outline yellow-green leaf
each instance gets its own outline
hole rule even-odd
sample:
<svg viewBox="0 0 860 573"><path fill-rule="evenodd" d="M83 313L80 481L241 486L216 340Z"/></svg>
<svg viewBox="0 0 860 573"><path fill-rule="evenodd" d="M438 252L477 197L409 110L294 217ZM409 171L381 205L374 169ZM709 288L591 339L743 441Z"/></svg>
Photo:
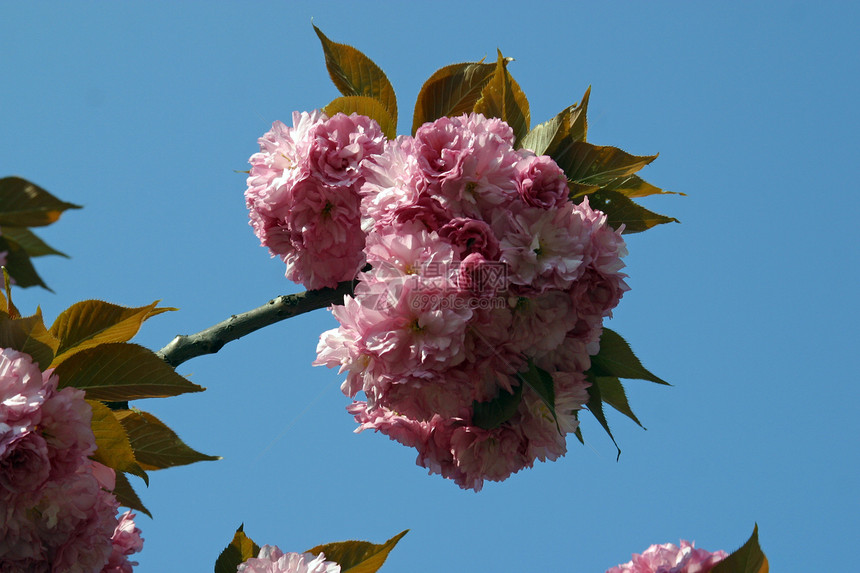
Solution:
<svg viewBox="0 0 860 573"><path fill-rule="evenodd" d="M588 195L590 205L593 209L603 211L607 216L607 223L616 229L623 225L625 226L623 233L627 234L645 231L657 225L673 222L679 222L676 218L670 217L653 212L635 203L630 199L617 192L603 189Z"/></svg>
<svg viewBox="0 0 860 573"><path fill-rule="evenodd" d="M0 268L2 269L5 294L5 310L12 319L20 318L20 313L13 303L11 293L11 278L6 267L4 266Z"/></svg>
<svg viewBox="0 0 860 573"><path fill-rule="evenodd" d="M603 376L634 379L641 379L665 385L670 385L646 369L635 355L630 346L618 333L604 327L600 338L598 354L591 357L591 367L588 371L599 377Z"/></svg>
<svg viewBox="0 0 860 573"><path fill-rule="evenodd" d="M9 237L0 236L0 252L5 251L6 255L5 267L10 275L15 281L15 285L19 287L41 286L47 290L53 292L43 281L35 269L31 261L29 256L23 247Z"/></svg>
<svg viewBox="0 0 860 573"><path fill-rule="evenodd" d="M447 116L458 116L472 111L484 88L496 69L496 65L480 62L452 64L438 70L425 81L417 97L413 119L412 134L423 124Z"/></svg>
<svg viewBox="0 0 860 573"><path fill-rule="evenodd" d="M630 176L617 178L606 184L600 187L604 189L618 192L630 198L635 198L648 196L658 194L675 194L685 196L685 193L669 191L664 190L653 185L645 181L635 174Z"/></svg>
<svg viewBox="0 0 860 573"><path fill-rule="evenodd" d="M248 559L258 557L261 548L249 538L243 531L243 525L240 525L235 534L232 541L222 552L216 561L214 569L215 573L236 573L238 567Z"/></svg>
<svg viewBox="0 0 860 573"><path fill-rule="evenodd" d="M631 175L656 159L658 155L648 156L634 156L618 148L609 146L598 146L582 141L573 141L568 145L561 146L555 153L549 154L564 171L570 180L586 184L604 185L614 179Z"/></svg>
<svg viewBox="0 0 860 573"><path fill-rule="evenodd" d="M725 559L717 564L714 568L709 571L712 573L769 573L769 563L759 544L758 537L757 523L750 538L743 546L731 554Z"/></svg>
<svg viewBox="0 0 860 573"><path fill-rule="evenodd" d="M143 469L148 471L189 464L200 461L209 461L222 459L220 457L203 454L189 447L179 438L177 434L152 414L145 412L130 410L115 411L115 415L126 431L131 447L138 463Z"/></svg>
<svg viewBox="0 0 860 573"><path fill-rule="evenodd" d="M55 197L45 190L26 180L18 177L5 177L0 180L0 226L29 227L48 225L58 220L61 215L65 210L82 208L80 206L62 201Z"/></svg>
<svg viewBox="0 0 860 573"><path fill-rule="evenodd" d="M551 374L539 367L530 359L528 361L528 369L524 372L516 374L521 384L529 387L537 394L550 413L559 431L563 435L559 426L555 405L555 392L554 381Z"/></svg>
<svg viewBox="0 0 860 573"><path fill-rule="evenodd" d="M141 511L152 519L152 515L144 505L135 491L124 473L120 472L116 474L116 485L113 492L120 505L127 508Z"/></svg>
<svg viewBox="0 0 860 573"><path fill-rule="evenodd" d="M577 199L586 195L590 195L598 191L600 187L593 185L587 185L571 181L568 181L569 192L569 196L571 200Z"/></svg>
<svg viewBox="0 0 860 573"><path fill-rule="evenodd" d="M37 309L37 313L30 317L13 319L6 312L0 311L0 348L12 348L30 355L39 366L41 370L47 369L51 363L59 342L49 333L44 324L40 309Z"/></svg>
<svg viewBox="0 0 860 573"><path fill-rule="evenodd" d="M4 226L2 229L2 235L11 239L20 245L27 254L31 257L38 257L48 255L56 255L68 258L67 255L55 249L46 243L34 233L25 227L18 227Z"/></svg>
<svg viewBox="0 0 860 573"><path fill-rule="evenodd" d="M520 147L530 149L538 155L564 156L573 142L585 140L587 131L587 107L590 94L590 86L579 104L575 104L567 108L548 121L534 127L519 143Z"/></svg>
<svg viewBox="0 0 860 573"><path fill-rule="evenodd" d="M480 99L475 104L473 111L482 114L487 117L495 117L503 120L512 128L517 142L528 133L530 125L530 114L528 100L519 86L507 69L507 64L509 60L503 57L501 51L498 51L497 63L492 76L482 90Z"/></svg>
<svg viewBox="0 0 860 573"><path fill-rule="evenodd" d="M85 390L88 399L112 402L120 402L144 398L176 396L183 393L204 391L203 387L198 386L176 373L174 369L157 356L150 350L136 344L124 343L107 343L75 353L56 367L55 373L59 378L59 387L72 386Z"/></svg>
<svg viewBox="0 0 860 573"><path fill-rule="evenodd" d="M61 313L54 322L50 331L60 342L56 364L67 358L73 353L105 343L128 341L137 333L142 323L147 319L158 314L175 309L169 308L157 308L158 301L142 307L129 308L97 300L89 300L76 303Z"/></svg>
<svg viewBox="0 0 860 573"><path fill-rule="evenodd" d="M314 29L322 44L327 69L333 82L339 91L345 96L366 96L379 101L387 110L395 126L397 121L397 108L395 92L390 82L380 67L364 54L351 46L334 42L327 37L314 25Z"/></svg>
<svg viewBox="0 0 860 573"><path fill-rule="evenodd" d="M375 573L384 563L389 553L399 541L410 530L405 530L382 544L374 544L363 541L350 541L331 543L317 546L307 551L317 556L322 551L328 560L334 561L341 565L341 573Z"/></svg>
<svg viewBox="0 0 860 573"><path fill-rule="evenodd" d="M148 484L148 476L138 463L133 452L126 430L117 418L115 412L100 402L92 400L86 400L92 409L92 427L97 448L96 452L92 455L92 459L114 469L118 472L127 472L139 476Z"/></svg>
<svg viewBox="0 0 860 573"><path fill-rule="evenodd" d="M594 379L600 391L600 396L603 402L607 403L621 413L633 420L635 423L644 428L639 420L633 412L630 406L623 386L617 377L605 377L601 376Z"/></svg>
<svg viewBox="0 0 860 573"><path fill-rule="evenodd" d="M366 96L342 96L335 99L326 106L323 111L330 117L340 112L348 115L355 113L369 117L378 123L384 135L389 139L394 139L396 136L396 123L387 109L380 101Z"/></svg>

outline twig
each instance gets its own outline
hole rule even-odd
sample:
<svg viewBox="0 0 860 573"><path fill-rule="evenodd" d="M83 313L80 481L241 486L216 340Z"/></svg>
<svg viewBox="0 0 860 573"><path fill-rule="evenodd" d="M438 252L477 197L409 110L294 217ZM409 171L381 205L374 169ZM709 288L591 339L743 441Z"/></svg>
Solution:
<svg viewBox="0 0 860 573"><path fill-rule="evenodd" d="M266 304L253 310L233 316L211 327L192 335L178 335L156 354L170 365L175 367L194 357L216 353L227 343L277 322L314 310L334 304L343 304L344 296L352 295L355 282L351 281L340 282L336 288L326 288L290 295L283 295L271 300Z"/></svg>

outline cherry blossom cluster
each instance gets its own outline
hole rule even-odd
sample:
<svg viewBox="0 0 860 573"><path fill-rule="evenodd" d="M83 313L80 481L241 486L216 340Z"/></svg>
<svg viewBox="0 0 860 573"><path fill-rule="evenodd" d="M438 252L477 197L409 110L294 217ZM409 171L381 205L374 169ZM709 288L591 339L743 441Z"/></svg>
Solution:
<svg viewBox="0 0 860 573"><path fill-rule="evenodd" d="M338 114L330 118L318 110L311 113L294 113L292 129L277 121L259 141L261 151L250 158L251 167L245 196L252 226L261 243L272 255L281 257L287 266L286 277L311 289L336 286L338 282L352 279L364 263L364 237L360 225L360 203L359 190L363 182L362 162L365 158L382 151L385 139L377 123L364 116Z"/></svg>
<svg viewBox="0 0 860 573"><path fill-rule="evenodd" d="M264 245L287 262L287 276L311 289L357 278L354 295L332 310L341 326L322 334L315 364L339 368L347 377L341 388L349 397L365 394L348 408L363 430L373 429L419 451L417 463L469 489L480 490L485 479L499 481L539 460L554 460L566 452L566 435L578 429L577 413L588 400L586 372L598 347L603 322L628 288L621 271L626 248L620 233L607 225L605 214L590 208L587 199L572 203L565 173L550 157L515 148L513 131L505 122L475 114L440 119L419 128L415 135L386 141L373 121L358 115L328 117L319 112L294 114L292 129L278 122L260 141L261 151L253 156L246 194L252 225ZM484 420L475 408L516 395L515 412L505 420ZM551 379L551 400L525 381L524 374L540 372Z"/></svg>
<svg viewBox="0 0 860 573"><path fill-rule="evenodd" d="M112 492L115 486L114 470L87 458L97 449L91 426L92 410L85 400L83 391L69 387L57 390L58 378L49 370L42 373L29 355L12 349L0 349L0 571L103 573L131 573L134 563L127 558L142 549L143 540L130 512L117 516L118 504Z"/></svg>
<svg viewBox="0 0 860 573"><path fill-rule="evenodd" d="M729 555L724 551L719 551L712 553L700 548L695 548L693 543L681 539L680 548L670 543L659 545L653 545L641 554L633 554L633 558L630 562L616 566L610 569L605 573L706 573Z"/></svg>
<svg viewBox="0 0 860 573"><path fill-rule="evenodd" d="M249 559L237 567L237 573L340 573L341 569L340 565L334 562L326 560L323 552L316 556L310 553L284 553L276 546L265 545L260 550L258 557Z"/></svg>

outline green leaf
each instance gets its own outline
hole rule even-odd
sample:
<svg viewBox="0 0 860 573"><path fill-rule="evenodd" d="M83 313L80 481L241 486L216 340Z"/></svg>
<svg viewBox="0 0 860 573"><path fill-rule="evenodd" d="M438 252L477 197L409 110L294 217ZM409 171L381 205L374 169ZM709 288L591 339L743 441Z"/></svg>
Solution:
<svg viewBox="0 0 860 573"><path fill-rule="evenodd" d="M620 459L621 450L613 436L603 410L603 402L599 386L596 382L595 378L590 371L586 373L586 378L591 384L588 388L589 399L586 405L588 409L595 417L609 436L617 448L617 460Z"/></svg>
<svg viewBox="0 0 860 573"><path fill-rule="evenodd" d="M59 342L46 330L42 317L41 312L38 308L36 314L30 317L13 319L6 312L0 311L0 348L11 348L30 355L43 371L48 368L52 361Z"/></svg>
<svg viewBox="0 0 860 573"><path fill-rule="evenodd" d="M40 286L51 292L54 292L43 281L36 271L25 249L9 237L0 236L0 252L6 252L6 260L5 267L10 275L14 280L16 286L24 288L32 286Z"/></svg>
<svg viewBox="0 0 860 573"><path fill-rule="evenodd" d="M141 511L152 519L152 515L142 502L137 494L134 490L125 474L121 472L116 474L116 485L113 492L120 505L127 508Z"/></svg>
<svg viewBox="0 0 860 573"><path fill-rule="evenodd" d="M759 544L757 523L750 538L743 546L734 552L709 571L712 573L768 573L769 569L769 563Z"/></svg>
<svg viewBox="0 0 860 573"><path fill-rule="evenodd" d="M341 573L375 573L384 563L389 553L399 541L410 530L405 530L382 544L374 544L363 541L348 541L331 543L317 546L307 551L317 556L320 552L325 554L326 559L337 562L341 567Z"/></svg>
<svg viewBox="0 0 860 573"><path fill-rule="evenodd" d="M535 365L533 361L529 358L528 363L528 369L526 372L517 374L522 383L526 385L537 393L543 403L548 409L561 434L555 407L555 403L554 382L551 374Z"/></svg>
<svg viewBox="0 0 860 573"><path fill-rule="evenodd" d="M578 425L574 433L579 442L584 445L585 444L584 439L581 432L581 427L579 426ZM574 415L579 421L579 417L578 412L574 411Z"/></svg>
<svg viewBox="0 0 860 573"><path fill-rule="evenodd" d="M521 401L524 384L519 383L512 394L500 388L497 398L487 402L473 402L473 413L472 424L481 428L488 430L496 428L500 426L511 418L516 412Z"/></svg>
<svg viewBox="0 0 860 573"><path fill-rule="evenodd" d="M665 385L671 385L646 369L635 355L627 342L616 332L604 327L600 340L600 346L598 354L591 357L591 367L588 371L599 377L611 377L637 379L641 379Z"/></svg>
<svg viewBox="0 0 860 573"><path fill-rule="evenodd" d="M499 50L497 63L493 74L481 92L481 98L475 103L473 111L482 114L487 117L495 117L503 120L512 128L517 142L528 133L530 124L529 104L525 95L507 69L508 61Z"/></svg>
<svg viewBox="0 0 860 573"><path fill-rule="evenodd" d="M216 561L214 569L215 573L236 573L239 566L248 559L258 557L261 548L243 533L243 525L240 525L235 534L232 541L222 552Z"/></svg>
<svg viewBox="0 0 860 573"><path fill-rule="evenodd" d="M568 145L563 145L554 153L550 154L571 180L581 183L595 185L602 185L620 177L626 177L636 172L656 159L658 155L648 156L634 156L618 148L609 146L598 146L582 141L570 141Z"/></svg>
<svg viewBox="0 0 860 573"><path fill-rule="evenodd" d="M333 82L339 91L345 96L366 96L379 101L387 110L395 126L397 122L397 108L395 92L389 80L379 66L364 54L351 46L333 42L328 38L314 25L314 29L320 39L324 53L326 66Z"/></svg>
<svg viewBox="0 0 860 573"><path fill-rule="evenodd" d="M664 190L653 185L645 181L636 175L631 175L626 177L617 178L606 184L601 187L603 189L617 192L629 198L636 198L659 194L673 194L686 196L685 193L669 191Z"/></svg>
<svg viewBox="0 0 860 573"><path fill-rule="evenodd" d="M148 476L139 464L136 459L126 431L115 415L115 412L100 402L91 400L86 400L92 410L92 428L95 438L97 450L91 457L96 461L121 472L131 473L140 477L148 484Z"/></svg>
<svg viewBox="0 0 860 573"><path fill-rule="evenodd" d="M48 225L57 221L65 210L82 208L80 206L65 202L58 199L45 190L26 180L18 177L0 178L0 227L10 226L17 227L31 227Z"/></svg>
<svg viewBox="0 0 860 573"><path fill-rule="evenodd" d="M602 401L608 404L631 419L637 424L644 429L644 427L632 411L629 405L624 388L619 379L615 377L603 377L602 376L594 378L599 389Z"/></svg>
<svg viewBox="0 0 860 573"><path fill-rule="evenodd" d="M87 399L114 402L146 398L175 396L183 393L204 391L204 388L194 384L178 374L173 369L150 350L136 344L124 343L107 343L76 353L64 361L54 370L59 379L59 387L72 386L86 391Z"/></svg>
<svg viewBox="0 0 860 573"><path fill-rule="evenodd" d="M419 127L425 123L434 121L442 117L452 117L470 113L481 96L482 91L492 76L497 65L480 62L453 64L439 69L425 81L417 97L413 119L412 134L414 135Z"/></svg>
<svg viewBox="0 0 860 573"><path fill-rule="evenodd" d="M60 341L56 364L69 357L73 353L105 343L118 342L126 342L135 336L143 322L153 316L176 309L168 308L157 308L158 301L142 307L133 308L125 307L98 300L89 300L76 303L62 312L55 320L49 332ZM62 358L58 356L66 354Z"/></svg>
<svg viewBox="0 0 860 573"><path fill-rule="evenodd" d="M563 156L569 152L569 148L575 141L585 141L587 130L586 114L590 91L590 86L579 104L574 104L558 114L552 119L533 128L519 143L519 147L530 149L538 155Z"/></svg>
<svg viewBox="0 0 860 573"><path fill-rule="evenodd" d="M617 192L602 189L587 196L592 209L599 210L607 214L607 223L617 230L621 225L625 225L623 233L627 234L641 232L660 224L679 222L676 218L665 216L651 211L635 203L630 199Z"/></svg>
<svg viewBox="0 0 860 573"><path fill-rule="evenodd" d="M380 101L366 96L343 96L335 99L326 106L323 111L330 117L339 112L348 115L355 113L369 117L377 122L386 138L393 139L396 137L396 123L387 109Z"/></svg>
<svg viewBox="0 0 860 573"><path fill-rule="evenodd" d="M69 256L53 248L46 243L34 233L25 227L17 227L5 226L0 229L0 234L9 238L18 243L27 254L31 257L38 257L48 255L58 255L69 259Z"/></svg>
<svg viewBox="0 0 860 573"><path fill-rule="evenodd" d="M189 447L179 438L177 434L152 414L140 411L128 410L120 410L113 413L126 431L131 448L139 465L145 470L150 471L194 463L200 461L207 461L220 460L220 457L203 454Z"/></svg>
<svg viewBox="0 0 860 573"><path fill-rule="evenodd" d="M13 303L11 293L11 278L6 267L2 266L3 282L4 289L6 294L3 299L4 305L4 311L7 312L12 319L17 319L21 317L20 313Z"/></svg>

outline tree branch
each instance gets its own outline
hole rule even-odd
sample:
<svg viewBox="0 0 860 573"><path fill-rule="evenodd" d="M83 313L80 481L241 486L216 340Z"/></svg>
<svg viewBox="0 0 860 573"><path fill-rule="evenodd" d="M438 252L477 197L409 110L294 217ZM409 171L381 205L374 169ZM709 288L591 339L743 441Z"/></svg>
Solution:
<svg viewBox="0 0 860 573"><path fill-rule="evenodd" d="M343 304L344 296L353 294L355 281L346 281L338 284L337 288L326 288L290 295L283 295L271 300L266 304L253 310L233 316L211 327L192 335L178 335L156 354L170 365L175 367L194 357L216 353L227 343L277 322L308 312L334 304Z"/></svg>

